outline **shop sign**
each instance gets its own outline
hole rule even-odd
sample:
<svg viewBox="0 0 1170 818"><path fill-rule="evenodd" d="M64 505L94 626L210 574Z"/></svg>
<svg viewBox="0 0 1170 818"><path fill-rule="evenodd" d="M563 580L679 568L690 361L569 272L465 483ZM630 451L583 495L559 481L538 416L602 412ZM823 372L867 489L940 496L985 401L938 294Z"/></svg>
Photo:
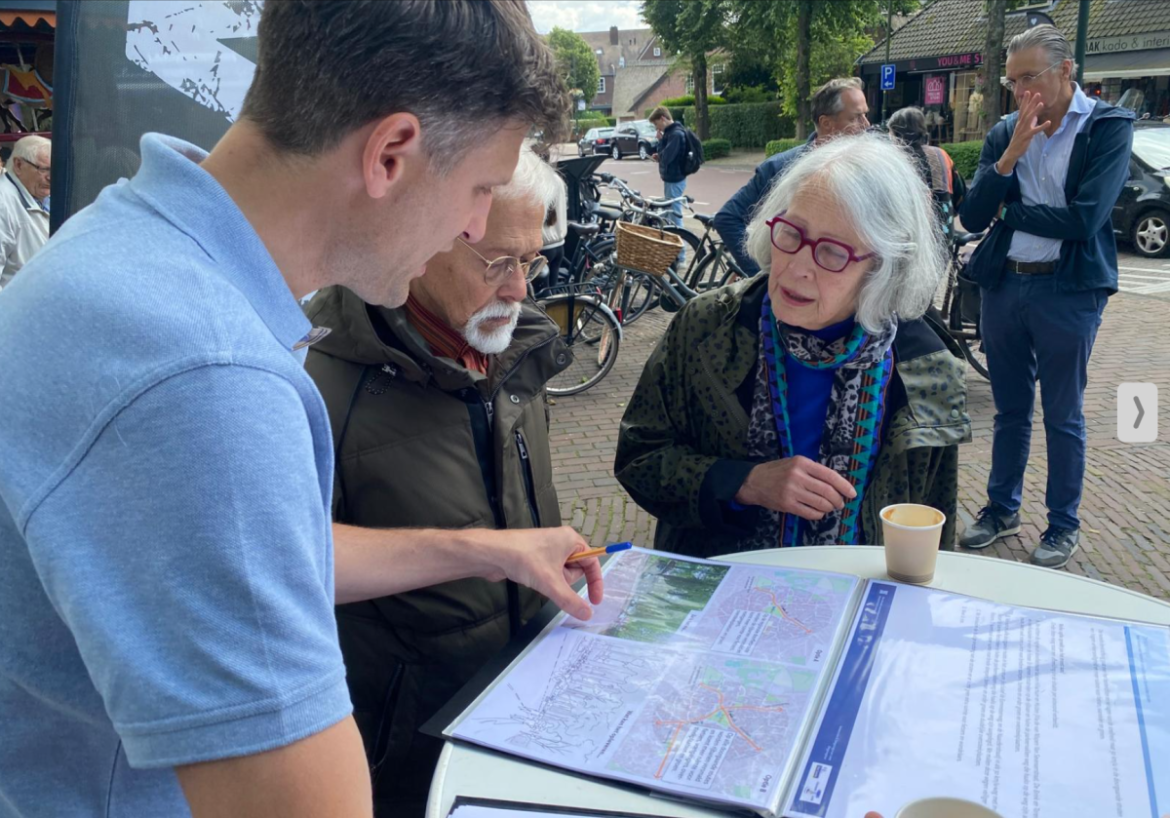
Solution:
<svg viewBox="0 0 1170 818"><path fill-rule="evenodd" d="M937 68L966 68L981 65L983 61L983 54L979 52L937 57Z"/></svg>
<svg viewBox="0 0 1170 818"><path fill-rule="evenodd" d="M925 84L925 104L929 106L943 104L945 96L946 80L945 76L927 76Z"/></svg>
<svg viewBox="0 0 1170 818"><path fill-rule="evenodd" d="M1104 38L1096 38L1088 39L1086 43L1086 55L1170 48L1170 31L1160 31L1141 34Z"/></svg>

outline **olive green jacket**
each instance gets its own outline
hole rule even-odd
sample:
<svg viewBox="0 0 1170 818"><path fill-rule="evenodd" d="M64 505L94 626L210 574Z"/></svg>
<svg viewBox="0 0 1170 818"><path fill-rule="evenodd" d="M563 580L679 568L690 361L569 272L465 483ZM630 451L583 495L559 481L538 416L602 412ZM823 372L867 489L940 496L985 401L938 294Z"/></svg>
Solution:
<svg viewBox="0 0 1170 818"><path fill-rule="evenodd" d="M755 509L745 515L729 513L728 506L754 464L747 450L748 409L758 358L758 321L768 276L762 275L704 295L688 304L675 318L648 361L621 423L614 474L638 504L657 517L656 548L704 558L742 550L741 540L752 532ZM894 344L895 372L887 392L887 404L880 449L864 493L861 511L862 531L870 543L881 544L882 532L878 515L883 506L901 501L931 505L947 514L941 547L953 549L957 495L958 444L970 441L970 423L966 411L965 365L955 342L921 319L901 323Z"/></svg>
<svg viewBox="0 0 1170 818"><path fill-rule="evenodd" d="M487 377L446 358L436 357L407 320L405 311L370 307L347 289L335 287L320 292L305 309L313 323L333 331L310 349L306 365L328 405L336 452L334 520L363 527L526 528L561 524L549 450L546 381L569 364L569 355L553 322L529 301L525 303L509 349L493 358ZM440 743L417 733L417 728L446 703L544 602L537 593L510 583L467 579L337 608L339 633L355 715L372 765L380 765L373 781L381 812L410 813L425 796Z"/></svg>

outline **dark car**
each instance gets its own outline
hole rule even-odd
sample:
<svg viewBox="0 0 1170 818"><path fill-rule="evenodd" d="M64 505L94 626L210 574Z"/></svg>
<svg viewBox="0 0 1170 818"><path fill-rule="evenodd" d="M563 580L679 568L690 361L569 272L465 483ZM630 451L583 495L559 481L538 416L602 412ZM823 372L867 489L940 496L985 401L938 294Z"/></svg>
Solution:
<svg viewBox="0 0 1170 818"><path fill-rule="evenodd" d="M1115 234L1132 244L1135 253L1148 258L1164 257L1170 250L1170 125L1140 122L1135 126L1130 167L1130 176L1113 210L1112 221Z"/></svg>
<svg viewBox="0 0 1170 818"><path fill-rule="evenodd" d="M578 143L579 157L595 154L610 154L612 137L615 129L611 127L589 129Z"/></svg>
<svg viewBox="0 0 1170 818"><path fill-rule="evenodd" d="M658 140L656 128L647 119L623 124L618 126L613 138L612 158L619 161L623 156L637 155L641 160L649 159L657 150Z"/></svg>

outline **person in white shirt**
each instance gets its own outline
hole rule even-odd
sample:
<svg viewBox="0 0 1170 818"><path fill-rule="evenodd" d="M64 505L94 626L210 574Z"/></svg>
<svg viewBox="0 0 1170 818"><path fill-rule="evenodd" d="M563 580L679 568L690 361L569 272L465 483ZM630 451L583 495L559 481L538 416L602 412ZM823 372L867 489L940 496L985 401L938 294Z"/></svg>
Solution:
<svg viewBox="0 0 1170 818"><path fill-rule="evenodd" d="M0 289L4 288L31 257L41 249L49 238L49 212L45 202L50 194L51 141L43 137L31 135L16 141L7 172L0 176L0 260L4 266L0 270Z"/></svg>

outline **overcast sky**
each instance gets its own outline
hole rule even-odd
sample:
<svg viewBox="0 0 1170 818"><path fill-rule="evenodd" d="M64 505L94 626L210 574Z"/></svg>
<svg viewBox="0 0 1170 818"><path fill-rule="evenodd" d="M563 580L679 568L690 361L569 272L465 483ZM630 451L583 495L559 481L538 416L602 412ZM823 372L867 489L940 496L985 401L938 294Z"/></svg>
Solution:
<svg viewBox="0 0 1170 818"><path fill-rule="evenodd" d="M615 25L621 29L640 28L646 26L641 20L639 10L641 3L637 0L528 0L528 6L538 33L548 33L555 26L578 32L604 31Z"/></svg>

